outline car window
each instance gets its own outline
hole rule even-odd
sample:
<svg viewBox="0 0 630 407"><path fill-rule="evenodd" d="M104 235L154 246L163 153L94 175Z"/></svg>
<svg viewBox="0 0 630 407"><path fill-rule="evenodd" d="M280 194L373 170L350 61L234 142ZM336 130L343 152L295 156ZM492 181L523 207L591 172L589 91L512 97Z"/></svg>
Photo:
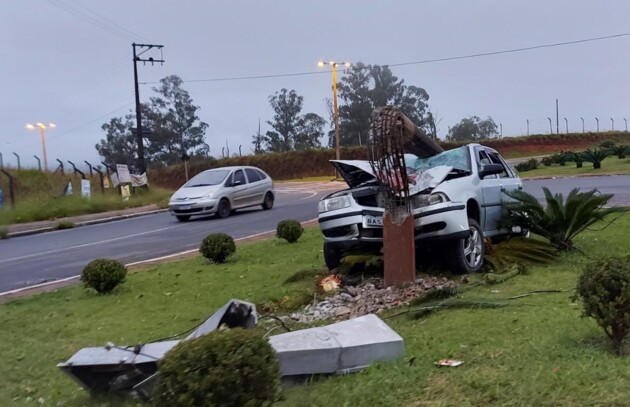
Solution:
<svg viewBox="0 0 630 407"><path fill-rule="evenodd" d="M478 169L481 170L484 165L491 164L493 163L486 151L482 150L478 150ZM494 178L498 178L497 175L492 174L494 175L488 175L484 178L487 179Z"/></svg>
<svg viewBox="0 0 630 407"><path fill-rule="evenodd" d="M233 177L233 184L236 184L238 181L242 185L246 184L247 182L245 178L245 174L244 174L243 170L236 170Z"/></svg>
<svg viewBox="0 0 630 407"><path fill-rule="evenodd" d="M245 170L248 180L250 183L259 181L261 179L257 172L255 170L251 169L247 168L249 169L245 169Z"/></svg>
<svg viewBox="0 0 630 407"><path fill-rule="evenodd" d="M488 152L490 159L493 164L499 164L503 166L503 172L499 174L498 174L500 178L509 178L513 177L513 176L510 171L507 170L505 164L498 155L497 153L492 152Z"/></svg>
<svg viewBox="0 0 630 407"><path fill-rule="evenodd" d="M263 180L267 178L267 175L263 172L259 170L255 170L255 172L259 175L261 180Z"/></svg>

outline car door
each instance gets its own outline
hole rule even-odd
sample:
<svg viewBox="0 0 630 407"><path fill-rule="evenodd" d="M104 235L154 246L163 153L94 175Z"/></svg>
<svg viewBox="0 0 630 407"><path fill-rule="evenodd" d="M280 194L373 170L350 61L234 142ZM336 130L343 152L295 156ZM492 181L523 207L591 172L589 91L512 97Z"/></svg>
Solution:
<svg viewBox="0 0 630 407"><path fill-rule="evenodd" d="M260 176L255 170L250 168L246 168L245 171L248 180L248 184L250 189L250 195L249 199L250 205L256 205L262 203L265 190L264 185Z"/></svg>
<svg viewBox="0 0 630 407"><path fill-rule="evenodd" d="M503 192L518 189L522 189L522 185L520 181L514 174L509 167L501 158L497 152L480 148L477 153L478 163L479 170L486 164L498 164L503 167L503 171L499 174L486 176L480 183L484 199L483 209L485 214L484 231L489 237L500 233L498 225L500 219L506 212L506 203L512 200Z"/></svg>
<svg viewBox="0 0 630 407"><path fill-rule="evenodd" d="M247 198L248 194L248 187L247 182L244 171L241 169L236 169L232 175L232 180L230 189L230 194L232 202L232 208L234 209L243 207L248 206Z"/></svg>

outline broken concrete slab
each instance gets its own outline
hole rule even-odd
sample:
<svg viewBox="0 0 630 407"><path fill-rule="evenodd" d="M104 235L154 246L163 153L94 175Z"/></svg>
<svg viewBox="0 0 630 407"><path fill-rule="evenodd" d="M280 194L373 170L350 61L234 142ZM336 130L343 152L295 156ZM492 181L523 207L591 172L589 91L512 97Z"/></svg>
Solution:
<svg viewBox="0 0 630 407"><path fill-rule="evenodd" d="M321 327L313 328L271 336L268 340L276 352L278 357L282 376L324 373L346 373L364 368L375 362L397 359L404 355L404 343L402 338L376 315L372 314Z"/></svg>

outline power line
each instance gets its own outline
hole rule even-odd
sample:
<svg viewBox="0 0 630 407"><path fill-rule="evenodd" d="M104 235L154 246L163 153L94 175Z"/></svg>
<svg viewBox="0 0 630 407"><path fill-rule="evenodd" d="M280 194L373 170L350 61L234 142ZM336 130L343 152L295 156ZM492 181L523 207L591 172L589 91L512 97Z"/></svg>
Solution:
<svg viewBox="0 0 630 407"><path fill-rule="evenodd" d="M84 9L88 12L96 16L102 20L102 21L120 29L120 30L125 32L135 38L144 40L145 41L149 41L149 39L130 30L110 19L92 10L78 1L76 0L70 0L75 4L80 7Z"/></svg>
<svg viewBox="0 0 630 407"><path fill-rule="evenodd" d="M394 67L442 62L466 59L521 52L547 48L557 47L597 41L617 38L630 36L630 33L617 34L556 43L544 44L526 47L480 53L416 61L391 64L385 64L384 66ZM329 71L324 71L320 70L316 71L263 75L202 79L185 80L186 83L215 82L262 79L286 77L302 76L324 74L329 74ZM160 82L142 82L142 85L155 84ZM356 68L357 67L344 69L338 71L343 72Z"/></svg>
<svg viewBox="0 0 630 407"><path fill-rule="evenodd" d="M117 28L118 24L114 25L113 24L90 15L59 0L47 0L49 4L59 8L92 25L123 39L133 41L138 37L135 34L128 30L123 28Z"/></svg>

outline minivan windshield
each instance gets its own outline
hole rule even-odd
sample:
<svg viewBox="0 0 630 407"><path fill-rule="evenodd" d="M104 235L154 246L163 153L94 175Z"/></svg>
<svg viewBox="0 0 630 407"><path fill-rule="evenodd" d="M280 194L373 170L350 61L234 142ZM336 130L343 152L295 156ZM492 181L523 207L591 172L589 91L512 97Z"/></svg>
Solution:
<svg viewBox="0 0 630 407"><path fill-rule="evenodd" d="M196 187L217 185L222 183L226 178L230 171L228 170L212 170L208 171L205 171L195 176L186 183L185 183L183 187Z"/></svg>
<svg viewBox="0 0 630 407"><path fill-rule="evenodd" d="M424 158L418 158L414 163L407 163L407 166L410 166L417 170L421 171L441 165L450 166L463 171L471 172L471 167L468 147L464 146L461 147L445 151L437 155Z"/></svg>

